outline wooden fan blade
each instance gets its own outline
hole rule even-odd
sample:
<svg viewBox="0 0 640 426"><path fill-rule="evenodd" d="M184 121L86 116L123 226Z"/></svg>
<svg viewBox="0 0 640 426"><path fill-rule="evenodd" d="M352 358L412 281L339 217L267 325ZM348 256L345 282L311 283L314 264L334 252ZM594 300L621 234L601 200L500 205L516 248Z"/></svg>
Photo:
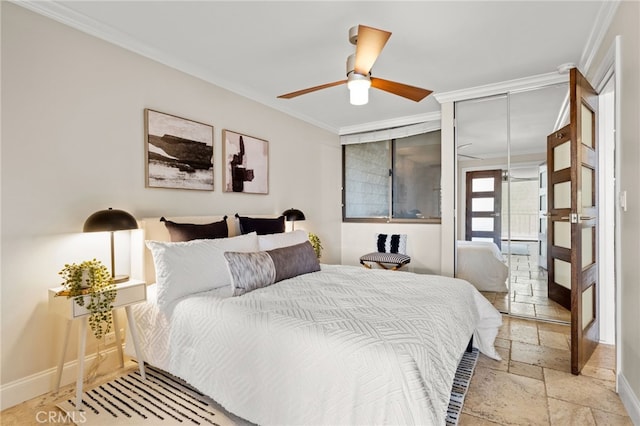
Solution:
<svg viewBox="0 0 640 426"><path fill-rule="evenodd" d="M482 158L480 157L463 154L458 154L460 153L456 154L461 157L464 157L470 159L478 160L482 160Z"/></svg>
<svg viewBox="0 0 640 426"><path fill-rule="evenodd" d="M328 88L347 83L347 80L338 81L317 86L281 95L276 97L279 98L288 99L296 97L305 94L323 89Z"/></svg>
<svg viewBox="0 0 640 426"><path fill-rule="evenodd" d="M412 100L416 102L420 101L432 93L432 91L413 86L378 78L370 77L372 87Z"/></svg>
<svg viewBox="0 0 640 426"><path fill-rule="evenodd" d="M380 53L391 35L391 33L389 32L362 25L358 25L358 31L355 58L354 71L359 74L367 76Z"/></svg>

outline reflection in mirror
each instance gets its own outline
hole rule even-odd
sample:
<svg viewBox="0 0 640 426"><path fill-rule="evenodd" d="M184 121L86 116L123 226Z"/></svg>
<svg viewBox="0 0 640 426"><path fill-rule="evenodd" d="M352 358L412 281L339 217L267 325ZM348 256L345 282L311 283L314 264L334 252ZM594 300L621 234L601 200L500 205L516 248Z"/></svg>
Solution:
<svg viewBox="0 0 640 426"><path fill-rule="evenodd" d="M482 248L475 248L475 256L484 260L471 260L467 242L457 244L456 275L471 282L502 312L559 321L570 321L570 312L548 297L547 278L547 184L546 180L547 136L565 124L560 112L568 94L568 84L561 84L486 98L457 102L455 107L458 183L458 212L457 233L459 241L465 238L467 227L478 221L477 216L469 217L471 211L480 211L485 229L500 229L499 243L492 247L489 239ZM500 199L493 210L489 201L491 192L477 192L472 188L466 188L467 175L487 170L500 170L502 174ZM473 264L483 272L484 278L464 269ZM488 217L500 218L500 226L490 228ZM492 275L493 282L486 282L487 274ZM494 270L490 271L487 265L494 265Z"/></svg>
<svg viewBox="0 0 640 426"><path fill-rule="evenodd" d="M475 178L472 180L471 191L474 192L489 192L494 190L495 183L493 178Z"/></svg>
<svg viewBox="0 0 640 426"><path fill-rule="evenodd" d="M508 188L503 187L503 177L508 165L508 121L507 112L508 104L506 95L488 97L455 103L457 160L458 180L457 197L458 212L457 223L456 276L472 283L502 312L509 312L508 273L507 257L502 253L504 237L508 230L504 223L503 213L508 197Z"/></svg>

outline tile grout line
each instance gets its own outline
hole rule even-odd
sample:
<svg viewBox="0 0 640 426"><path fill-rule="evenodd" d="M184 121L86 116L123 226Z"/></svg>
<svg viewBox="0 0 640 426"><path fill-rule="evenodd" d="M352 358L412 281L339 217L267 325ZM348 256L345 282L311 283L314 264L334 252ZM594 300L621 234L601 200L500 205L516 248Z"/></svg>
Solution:
<svg viewBox="0 0 640 426"><path fill-rule="evenodd" d="M550 404L550 400L547 385L546 375L545 372L546 368L541 366L542 370L542 379L544 384L545 396L546 400L547 410L549 425L552 425L552 414ZM536 327L538 338L539 344L541 347L540 329L539 324L536 320Z"/></svg>

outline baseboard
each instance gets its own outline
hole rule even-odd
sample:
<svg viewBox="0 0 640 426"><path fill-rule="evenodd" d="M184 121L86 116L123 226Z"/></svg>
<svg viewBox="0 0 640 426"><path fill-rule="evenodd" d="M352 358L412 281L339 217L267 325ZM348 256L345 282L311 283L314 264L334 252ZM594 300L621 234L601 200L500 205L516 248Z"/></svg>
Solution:
<svg viewBox="0 0 640 426"><path fill-rule="evenodd" d="M632 421L633 425L640 425L640 401L637 395L636 395L626 379L622 374L618 374L618 393L626 409L628 414Z"/></svg>
<svg viewBox="0 0 640 426"><path fill-rule="evenodd" d="M28 400L47 393L53 391L56 379L57 367L55 367L17 380L0 386L0 411ZM116 346L102 350L105 357L100 366L100 372L109 371L119 368L119 359ZM74 383L77 377L77 371L78 361L74 360L64 364L60 387ZM89 369L96 358L96 353L85 357L85 373Z"/></svg>

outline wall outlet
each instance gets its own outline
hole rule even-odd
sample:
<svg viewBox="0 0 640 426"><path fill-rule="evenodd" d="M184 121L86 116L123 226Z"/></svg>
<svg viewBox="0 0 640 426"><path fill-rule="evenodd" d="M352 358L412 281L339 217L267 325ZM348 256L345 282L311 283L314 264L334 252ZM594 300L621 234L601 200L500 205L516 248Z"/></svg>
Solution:
<svg viewBox="0 0 640 426"><path fill-rule="evenodd" d="M115 333L114 331L111 332L106 334L104 342L105 342L105 346L111 345L115 343L116 342L116 338ZM120 329L120 333L121 339L123 339L124 341L125 335L125 331L124 329Z"/></svg>
<svg viewBox="0 0 640 426"><path fill-rule="evenodd" d="M110 345L114 344L116 340L115 333L116 332L110 332L105 335L105 345Z"/></svg>

